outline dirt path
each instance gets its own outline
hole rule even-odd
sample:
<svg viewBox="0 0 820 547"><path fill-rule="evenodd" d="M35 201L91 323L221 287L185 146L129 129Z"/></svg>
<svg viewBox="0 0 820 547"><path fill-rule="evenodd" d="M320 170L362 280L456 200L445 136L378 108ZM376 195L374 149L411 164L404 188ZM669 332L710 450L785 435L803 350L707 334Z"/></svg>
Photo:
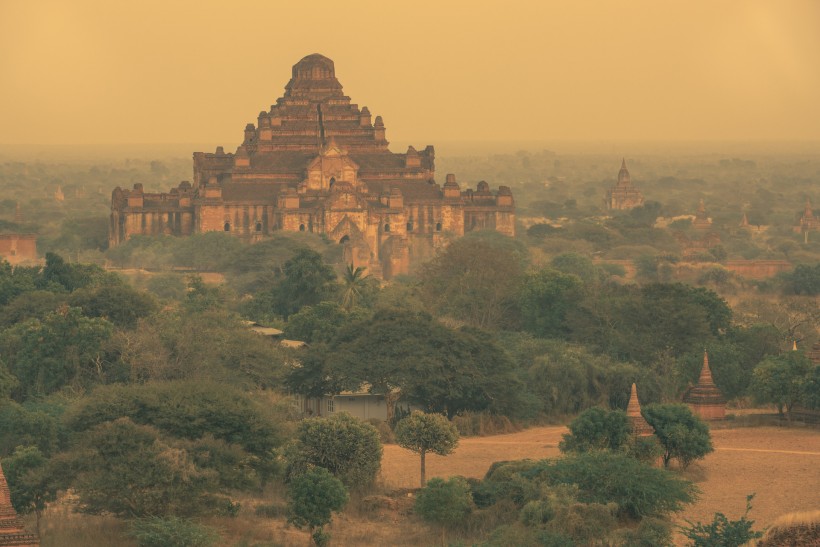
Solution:
<svg viewBox="0 0 820 547"><path fill-rule="evenodd" d="M719 429L712 431L716 451L691 466L683 475L696 483L702 492L701 499L679 516L679 521L710 521L715 512L722 512L730 518L738 518L744 512L746 495L756 493L750 518L755 519L758 527L763 527L782 514L795 511L806 511L820 508L820 430L790 429L774 427L753 428ZM427 456L427 477L458 475L481 478L494 461L529 459L540 459L559 455L557 446L566 427L542 427L506 435L462 439L456 452L448 457ZM386 484L393 487L417 487L419 478L419 456L395 445L387 445L384 451L382 476Z"/></svg>

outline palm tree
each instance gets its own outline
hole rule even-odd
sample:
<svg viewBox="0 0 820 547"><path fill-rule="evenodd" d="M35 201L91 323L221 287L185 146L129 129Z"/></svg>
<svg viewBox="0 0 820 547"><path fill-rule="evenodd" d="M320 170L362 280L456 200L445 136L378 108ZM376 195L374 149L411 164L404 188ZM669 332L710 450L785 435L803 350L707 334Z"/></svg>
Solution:
<svg viewBox="0 0 820 547"><path fill-rule="evenodd" d="M350 311L356 304L367 281L368 277L364 275L366 268L359 266L354 269L352 264L348 264L342 279L343 287L341 296L342 306L346 311Z"/></svg>

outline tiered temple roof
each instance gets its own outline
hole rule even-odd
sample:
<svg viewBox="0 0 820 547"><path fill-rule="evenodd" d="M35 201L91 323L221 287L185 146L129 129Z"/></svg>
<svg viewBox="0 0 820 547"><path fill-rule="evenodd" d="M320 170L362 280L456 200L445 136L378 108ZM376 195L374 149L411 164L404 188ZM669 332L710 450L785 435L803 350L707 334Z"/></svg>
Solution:
<svg viewBox="0 0 820 547"><path fill-rule="evenodd" d="M708 420L723 419L725 416L725 406L726 400L719 388L715 385L709 365L708 354L704 350L704 358L701 373L697 384L689 389L684 396L683 400L692 410L697 415L703 419Z"/></svg>
<svg viewBox="0 0 820 547"><path fill-rule="evenodd" d="M605 201L608 210L621 210L630 209L642 205L644 201L642 193L632 185L630 175L625 163L624 157L618 176L618 181L612 188L608 190Z"/></svg>
<svg viewBox="0 0 820 547"><path fill-rule="evenodd" d="M641 412L641 408L637 394L636 384L632 383L630 399L627 408L627 415L629 422L631 431L633 436L640 437L650 436L655 433L654 428L646 421Z"/></svg>
<svg viewBox="0 0 820 547"><path fill-rule="evenodd" d="M12 505L8 485L0 464L0 547L39 547L39 540L36 535L27 533L22 523Z"/></svg>
<svg viewBox="0 0 820 547"><path fill-rule="evenodd" d="M814 231L820 231L820 218L814 215L810 199L807 196L803 214L794 229L795 233Z"/></svg>

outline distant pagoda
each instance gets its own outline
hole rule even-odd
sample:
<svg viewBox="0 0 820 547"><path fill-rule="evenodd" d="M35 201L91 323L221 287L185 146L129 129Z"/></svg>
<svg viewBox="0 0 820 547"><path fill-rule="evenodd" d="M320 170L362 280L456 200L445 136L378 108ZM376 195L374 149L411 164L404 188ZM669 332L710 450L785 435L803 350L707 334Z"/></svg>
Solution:
<svg viewBox="0 0 820 547"><path fill-rule="evenodd" d="M803 214L794 228L794 233L803 233L804 235L805 241L808 241L808 233L811 231L820 231L820 217L814 216L811 201L807 196Z"/></svg>
<svg viewBox="0 0 820 547"><path fill-rule="evenodd" d="M10 491L0 464L0 546L5 547L39 547L40 543L36 535L32 534L26 532L22 522L19 518L11 503Z"/></svg>
<svg viewBox="0 0 820 547"><path fill-rule="evenodd" d="M637 394L636 384L632 383L631 393L626 413L628 418L631 434L635 437L645 437L653 435L655 432L654 428L646 421L641 412L641 408Z"/></svg>
<svg viewBox="0 0 820 547"><path fill-rule="evenodd" d="M725 418L725 406L726 400L719 389L714 383L709 365L708 354L704 350L704 358L701 372L697 385L688 389L683 398L683 402L687 404L695 415L704 420L720 420Z"/></svg>
<svg viewBox="0 0 820 547"><path fill-rule="evenodd" d="M692 222L692 226L697 229L710 229L712 225L712 221L708 216L703 198L699 200L698 208L693 221Z"/></svg>
<svg viewBox="0 0 820 547"><path fill-rule="evenodd" d="M632 185L630 175L625 163L625 159L622 159L622 165L618 175L618 181L612 188L607 191L605 202L608 210L626 210L643 205L644 201L642 193Z"/></svg>

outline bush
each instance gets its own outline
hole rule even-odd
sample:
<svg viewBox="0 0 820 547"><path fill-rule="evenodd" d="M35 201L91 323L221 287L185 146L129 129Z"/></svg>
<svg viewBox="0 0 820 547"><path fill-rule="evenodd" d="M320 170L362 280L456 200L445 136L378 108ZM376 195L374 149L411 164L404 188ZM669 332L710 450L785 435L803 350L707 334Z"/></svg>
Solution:
<svg viewBox="0 0 820 547"><path fill-rule="evenodd" d="M297 434L297 441L288 448L288 476L292 478L301 474L314 466L326 469L343 482L348 487L367 487L373 482L380 468L382 453L382 448L376 428L346 413L340 413L328 418L313 418L304 420L300 423Z"/></svg>
<svg viewBox="0 0 820 547"><path fill-rule="evenodd" d="M290 485L291 502L289 506L290 516L288 520L299 528L307 527L310 531L316 545L325 545L329 539L329 534L324 534L323 527L331 521L332 513L341 510L348 501L348 494L343 484L327 470L323 468L314 468L295 478Z"/></svg>
<svg viewBox="0 0 820 547"><path fill-rule="evenodd" d="M462 522L467 515L472 511L473 505L470 487L465 478L458 476L454 476L447 480L436 478L431 479L427 485L418 492L414 507L415 512L425 521L436 525L442 528L451 528Z"/></svg>
<svg viewBox="0 0 820 547"><path fill-rule="evenodd" d="M681 528L682 534L692 541L691 546L696 547L739 547L754 539L764 536L762 532L751 530L755 522L746 518L751 509L751 504L754 494L750 494L747 498L746 512L739 520L731 521L722 513L716 513L711 523L707 524L687 522L690 526Z"/></svg>
<svg viewBox="0 0 820 547"><path fill-rule="evenodd" d="M215 545L222 537L213 529L190 520L174 517L148 517L148 518L136 520L132 526L130 535L136 539L140 547L209 547Z"/></svg>
<svg viewBox="0 0 820 547"><path fill-rule="evenodd" d="M644 415L647 421L655 430L655 434L663 449L663 458L664 466L668 467L671 459L677 459L684 469L696 459L700 459L714 450L712 444L708 426L690 411L688 406L681 404L655 404L644 407Z"/></svg>

